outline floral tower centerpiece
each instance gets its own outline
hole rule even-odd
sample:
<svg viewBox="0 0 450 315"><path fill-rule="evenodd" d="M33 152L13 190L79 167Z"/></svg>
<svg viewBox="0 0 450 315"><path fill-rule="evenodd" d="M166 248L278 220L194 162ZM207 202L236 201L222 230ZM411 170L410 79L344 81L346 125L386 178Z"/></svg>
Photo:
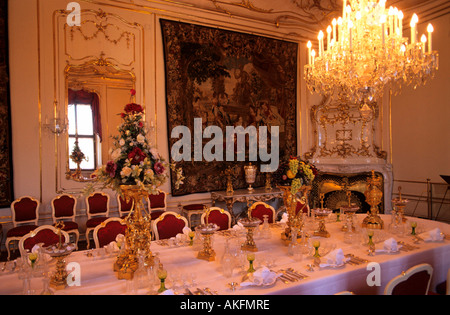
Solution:
<svg viewBox="0 0 450 315"><path fill-rule="evenodd" d="M127 224L125 239L126 248L122 251L114 265L114 269L118 272L118 279L131 279L138 266L138 255L144 255L147 264L153 264L153 256L150 249L151 239L151 217L145 207L143 202L149 195L158 193L157 189L167 181L168 177L167 169L169 166L154 147L150 146L147 136L147 130L144 119L144 109L141 105L131 102L125 106L124 112L120 114L123 121L118 127L119 135L113 137L114 141L111 151L111 160L96 170L93 175L95 182L103 183L103 188L109 188L114 190L128 202L133 200L133 208L125 219ZM136 92L131 89L131 100L133 101Z"/></svg>
<svg viewBox="0 0 450 315"><path fill-rule="evenodd" d="M297 206L297 197L301 200L303 204L308 204L308 195L311 189L311 184L318 172L316 167L312 164L297 157L291 156L289 160L280 164L279 169L275 172L273 177L277 187L283 191L283 199L288 217L287 226L281 237L287 246L291 240L293 228L298 231L302 226L302 218L301 211L298 211ZM296 197L298 193L300 196Z"/></svg>

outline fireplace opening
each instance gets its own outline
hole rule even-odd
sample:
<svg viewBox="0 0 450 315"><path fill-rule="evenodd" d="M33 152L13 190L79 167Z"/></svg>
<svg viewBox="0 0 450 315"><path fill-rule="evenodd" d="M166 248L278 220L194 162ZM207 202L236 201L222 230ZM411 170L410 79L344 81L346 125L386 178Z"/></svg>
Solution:
<svg viewBox="0 0 450 315"><path fill-rule="evenodd" d="M319 172L312 185L312 189L310 195L310 206L313 208L318 208L321 206L320 201L320 194L324 194L324 207L335 211L339 211L341 207L348 205L348 198L347 191L351 191L351 203L357 205L360 209L357 213L366 213L370 210L370 206L367 202L364 194L367 188L367 178L371 177L371 172L366 172L351 174L345 174L327 173ZM378 206L379 210L379 213L384 213L384 194L383 199ZM376 176L383 178L382 174L375 172ZM379 187L381 191L384 191L384 185L382 179L382 187Z"/></svg>

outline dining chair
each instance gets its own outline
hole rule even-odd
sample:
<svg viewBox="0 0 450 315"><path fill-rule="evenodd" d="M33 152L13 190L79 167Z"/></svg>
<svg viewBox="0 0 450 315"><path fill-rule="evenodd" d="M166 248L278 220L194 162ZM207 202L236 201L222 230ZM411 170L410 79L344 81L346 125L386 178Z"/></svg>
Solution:
<svg viewBox="0 0 450 315"><path fill-rule="evenodd" d="M117 235L121 234L125 236L127 225L125 220L121 218L109 218L96 226L93 232L93 236L96 248L101 248L107 245L116 240Z"/></svg>
<svg viewBox="0 0 450 315"><path fill-rule="evenodd" d="M117 201L119 213L120 218L125 218L130 212L133 208L134 204L134 201L131 197L127 202L126 198L123 197L118 194L116 198L117 198Z"/></svg>
<svg viewBox="0 0 450 315"><path fill-rule="evenodd" d="M386 286L384 292L385 295L427 295L429 291L433 270L432 266L428 264L419 264L411 268L390 280Z"/></svg>
<svg viewBox="0 0 450 315"><path fill-rule="evenodd" d="M155 240L168 239L175 236L180 233L183 233L183 229L188 226L188 220L184 217L176 212L166 211L158 218L152 222L152 229L154 234Z"/></svg>
<svg viewBox="0 0 450 315"><path fill-rule="evenodd" d="M13 201L11 205L11 215L13 224L13 228L7 231L5 245L6 246L8 255L7 258L9 260L11 255L10 248L10 243L18 243L23 236L34 230L38 227L39 212L40 202L32 197L28 196L25 196Z"/></svg>
<svg viewBox="0 0 450 315"><path fill-rule="evenodd" d="M58 233L58 229L52 225L43 225L28 233L21 238L19 242L19 248L21 253L32 250L34 246L38 244L43 243L43 247L47 247L53 245L58 244L60 241ZM64 239L60 239L64 244L70 242L70 237L68 233L62 230L61 229L61 234Z"/></svg>
<svg viewBox="0 0 450 315"><path fill-rule="evenodd" d="M259 201L252 204L248 210L250 217L257 218L264 222L264 215L268 215L269 221L269 223L274 223L275 221L276 213L275 209L271 206L264 202Z"/></svg>
<svg viewBox="0 0 450 315"><path fill-rule="evenodd" d="M158 194L149 194L147 200L149 212L153 221L154 220L156 219L166 211L167 207L166 202L166 198L167 194L163 191L162 190L158 190Z"/></svg>
<svg viewBox="0 0 450 315"><path fill-rule="evenodd" d="M90 248L90 234L94 231L95 227L107 219L109 215L109 204L110 198L108 194L101 192L93 192L92 194L86 197L86 210L88 218L86 225L86 234L87 248Z"/></svg>
<svg viewBox="0 0 450 315"><path fill-rule="evenodd" d="M296 212L294 213L298 214L299 212L306 213L309 217L310 213L310 208L308 204L306 199L302 197L303 198L296 198Z"/></svg>
<svg viewBox="0 0 450 315"><path fill-rule="evenodd" d="M178 207L179 210L182 215L187 218L189 225L191 229L194 227L193 224L192 216L196 216L194 215L200 216L200 221L201 219L201 215L208 210L205 204L191 204L183 205L179 204ZM196 220L197 224L198 220Z"/></svg>
<svg viewBox="0 0 450 315"><path fill-rule="evenodd" d="M232 218L229 212L221 208L217 207L210 207L207 211L202 214L201 219L201 223L203 224L212 223L216 224L219 228L219 230L226 230L230 229L232 220Z"/></svg>
<svg viewBox="0 0 450 315"><path fill-rule="evenodd" d="M53 223L54 227L58 222L63 221L64 225L63 231L67 232L70 236L71 234L75 235L75 245L78 249L79 233L79 228L78 224L75 220L76 216L77 199L73 196L69 194L64 194L54 197L51 202Z"/></svg>

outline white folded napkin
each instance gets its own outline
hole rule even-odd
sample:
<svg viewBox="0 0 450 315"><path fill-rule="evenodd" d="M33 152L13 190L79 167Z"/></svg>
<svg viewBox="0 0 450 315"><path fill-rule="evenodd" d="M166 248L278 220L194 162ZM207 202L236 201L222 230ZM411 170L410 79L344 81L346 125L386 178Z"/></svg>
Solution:
<svg viewBox="0 0 450 315"><path fill-rule="evenodd" d="M444 236L439 228L436 228L426 233L421 233L423 234L419 235L424 241L432 242L435 241L442 241L444 238Z"/></svg>
<svg viewBox="0 0 450 315"><path fill-rule="evenodd" d="M185 235L189 237L189 233L193 231L188 227L184 227L182 231L184 235Z"/></svg>
<svg viewBox="0 0 450 315"><path fill-rule="evenodd" d="M247 286L262 286L269 285L273 284L280 275L270 270L266 267L262 267L254 272L248 276L248 280L241 283L240 285L244 287Z"/></svg>
<svg viewBox="0 0 450 315"><path fill-rule="evenodd" d="M289 219L289 217L288 213L283 213L281 220L278 222L283 223L287 223Z"/></svg>
<svg viewBox="0 0 450 315"><path fill-rule="evenodd" d="M241 231L245 230L245 227L239 222L238 224L234 225L232 229L236 231Z"/></svg>
<svg viewBox="0 0 450 315"><path fill-rule="evenodd" d="M375 252L398 252L399 250L402 246L397 244L397 242L394 238L390 238L384 242L383 249L376 249Z"/></svg>
<svg viewBox="0 0 450 315"><path fill-rule="evenodd" d="M320 264L320 267L331 267L342 266L345 262L349 260L349 258L346 258L344 254L342 249L339 248L334 250L324 257L322 259L323 263Z"/></svg>

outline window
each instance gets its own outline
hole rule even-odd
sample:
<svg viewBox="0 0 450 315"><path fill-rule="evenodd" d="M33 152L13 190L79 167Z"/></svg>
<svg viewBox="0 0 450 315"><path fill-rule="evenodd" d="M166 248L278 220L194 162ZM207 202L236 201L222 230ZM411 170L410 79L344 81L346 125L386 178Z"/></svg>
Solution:
<svg viewBox="0 0 450 315"><path fill-rule="evenodd" d="M69 140L68 147L69 151L68 154L71 155L75 146L75 142L78 141L78 145L80 149L84 154L86 158L81 162L80 166L82 170L95 170L97 166L96 149L96 136L94 132L93 112L91 104L69 104L68 109L69 131ZM76 164L69 158L69 167L72 171L77 168Z"/></svg>

